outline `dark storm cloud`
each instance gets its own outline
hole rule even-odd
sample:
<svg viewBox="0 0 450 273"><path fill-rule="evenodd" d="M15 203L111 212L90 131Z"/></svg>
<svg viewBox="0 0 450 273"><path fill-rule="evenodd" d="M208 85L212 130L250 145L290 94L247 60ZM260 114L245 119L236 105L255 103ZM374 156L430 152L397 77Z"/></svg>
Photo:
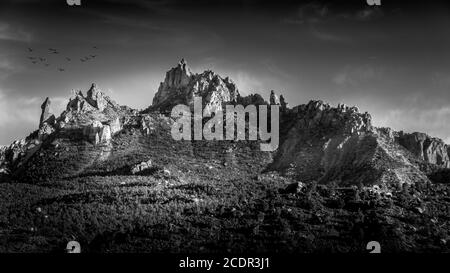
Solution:
<svg viewBox="0 0 450 273"><path fill-rule="evenodd" d="M362 110L371 112L377 124L412 131L423 131L450 140L450 128L443 125L450 120L450 97L448 93L450 86L450 11L446 2L408 1L383 1L380 8L369 7L364 0L336 1L206 1L83 0L81 7L68 7L64 0L44 1L15 1L8 0L0 2L0 143L5 144L25 135L37 126L41 102L48 96L54 99L52 106L56 115L63 109L72 89L86 89L93 81L120 103L139 108L148 106L164 74L184 56L195 72L211 69L234 80L242 93L258 92L267 97L271 88L283 93L292 106L314 99L321 99L336 104L340 102L358 105ZM33 64L26 58L30 56L29 47L33 48L33 53L49 60L49 67ZM93 46L98 46L98 58L91 62L74 61L93 53ZM62 55L50 55L47 48L57 48ZM58 71L57 67L64 67L64 73Z"/></svg>

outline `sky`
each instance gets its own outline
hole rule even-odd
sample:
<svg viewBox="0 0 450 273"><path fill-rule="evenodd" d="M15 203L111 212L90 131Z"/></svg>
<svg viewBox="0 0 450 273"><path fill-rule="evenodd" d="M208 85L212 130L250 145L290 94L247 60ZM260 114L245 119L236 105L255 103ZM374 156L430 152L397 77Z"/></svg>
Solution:
<svg viewBox="0 0 450 273"><path fill-rule="evenodd" d="M50 96L52 112L58 116L64 110L73 90L88 90L92 82L120 104L139 109L149 106L156 91L166 72L184 57L193 71L200 73L209 68L224 77L228 76L236 83L241 94L260 93L267 99L271 90L283 95L291 107L305 103L312 99L319 99L334 105L341 103L358 106L361 112L368 111L372 116L374 124L408 132L421 131L450 142L450 6L443 1L395 1L381 0L381 6L369 6L365 0L329 1L185 1L163 0L155 1L133 0L81 0L81 6L68 6L65 0L42 1L34 0L2 0L0 4L0 144L5 145L26 136L38 127L41 103ZM47 60L33 64L28 57L41 57ZM97 56L85 62L79 60L89 55ZM53 54L48 48L55 48L59 54Z"/></svg>

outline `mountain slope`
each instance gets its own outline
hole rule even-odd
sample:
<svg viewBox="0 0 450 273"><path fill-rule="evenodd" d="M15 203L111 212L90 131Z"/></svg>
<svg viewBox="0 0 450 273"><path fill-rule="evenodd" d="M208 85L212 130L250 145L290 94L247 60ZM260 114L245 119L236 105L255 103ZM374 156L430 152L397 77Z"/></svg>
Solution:
<svg viewBox="0 0 450 273"><path fill-rule="evenodd" d="M48 111L49 99L43 102L39 128L27 137L0 149L0 252L61 252L69 240L78 240L85 252L149 252L230 253L364 252L367 241L377 240L382 244L383 252L448 252L450 236L448 165L448 147L441 140L417 133L409 134L372 126L370 114L342 105L334 107L320 101L313 101L291 108L272 91L268 102L258 94L242 97L231 80L209 71L199 74L192 73L184 60L167 73L150 107L141 112L117 104L93 84L86 93L76 92L61 115L57 118ZM202 96L205 108L212 111L228 103L280 105L280 146L276 152L262 152L258 141L174 141L170 132L174 119L166 115L172 106L179 103L190 104L194 95Z"/></svg>

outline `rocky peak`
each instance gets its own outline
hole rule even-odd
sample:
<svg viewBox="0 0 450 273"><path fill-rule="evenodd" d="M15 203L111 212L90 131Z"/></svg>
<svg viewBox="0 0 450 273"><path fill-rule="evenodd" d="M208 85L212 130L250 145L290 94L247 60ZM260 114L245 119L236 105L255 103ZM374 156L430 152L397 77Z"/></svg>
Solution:
<svg viewBox="0 0 450 273"><path fill-rule="evenodd" d="M282 95L280 95L280 102L281 108L282 110L286 110L287 108L287 104L288 104L285 100L284 96Z"/></svg>
<svg viewBox="0 0 450 273"><path fill-rule="evenodd" d="M163 84L165 84L167 88L180 88L186 86L189 82L192 73L190 69L184 59L182 59L178 64L178 65L167 72L165 80Z"/></svg>
<svg viewBox="0 0 450 273"><path fill-rule="evenodd" d="M51 102L49 98L47 97L41 106L41 110L42 110L40 118L39 127L42 127L45 122L46 122L53 117L54 120L54 115L50 114L50 108Z"/></svg>
<svg viewBox="0 0 450 273"><path fill-rule="evenodd" d="M93 83L91 87L88 91L87 94L86 99L91 105L95 107L100 111L104 111L108 103L104 95L97 87L95 83Z"/></svg>
<svg viewBox="0 0 450 273"><path fill-rule="evenodd" d="M74 96L70 100L65 111L77 113L96 112L102 112L111 107L114 111L119 110L120 106L103 93L97 86L94 82L90 88L87 92L86 96L84 96L82 91L78 91L74 92Z"/></svg>
<svg viewBox="0 0 450 273"><path fill-rule="evenodd" d="M274 90L271 90L270 95L270 104L273 105L279 105L280 103L280 101L278 97L275 93Z"/></svg>
<svg viewBox="0 0 450 273"><path fill-rule="evenodd" d="M193 101L194 97L202 97L203 101L203 106L206 112L214 111L222 106L223 102L236 102L239 94L237 87L229 77L223 78L209 69L200 74L193 74L187 65L186 61L182 59L177 66L169 70L166 74L165 80L161 83L153 100L152 108L161 111L170 111L173 106L180 104L193 105Z"/></svg>

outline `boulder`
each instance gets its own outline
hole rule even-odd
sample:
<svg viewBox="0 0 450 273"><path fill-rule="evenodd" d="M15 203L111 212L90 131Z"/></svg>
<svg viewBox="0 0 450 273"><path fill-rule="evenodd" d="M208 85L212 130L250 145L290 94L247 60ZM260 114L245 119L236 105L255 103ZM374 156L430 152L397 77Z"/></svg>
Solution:
<svg viewBox="0 0 450 273"><path fill-rule="evenodd" d="M45 122L40 126L40 127L38 131L38 139L41 141L46 140L48 136L52 134L55 130L49 123Z"/></svg>
<svg viewBox="0 0 450 273"><path fill-rule="evenodd" d="M295 182L290 184L285 188L280 191L282 193L302 193L303 189L305 188L305 184L301 182Z"/></svg>
<svg viewBox="0 0 450 273"><path fill-rule="evenodd" d="M151 160L147 160L149 161L139 163L139 164L134 165L131 169L131 174L136 175L134 174L138 174L152 167L152 162Z"/></svg>

